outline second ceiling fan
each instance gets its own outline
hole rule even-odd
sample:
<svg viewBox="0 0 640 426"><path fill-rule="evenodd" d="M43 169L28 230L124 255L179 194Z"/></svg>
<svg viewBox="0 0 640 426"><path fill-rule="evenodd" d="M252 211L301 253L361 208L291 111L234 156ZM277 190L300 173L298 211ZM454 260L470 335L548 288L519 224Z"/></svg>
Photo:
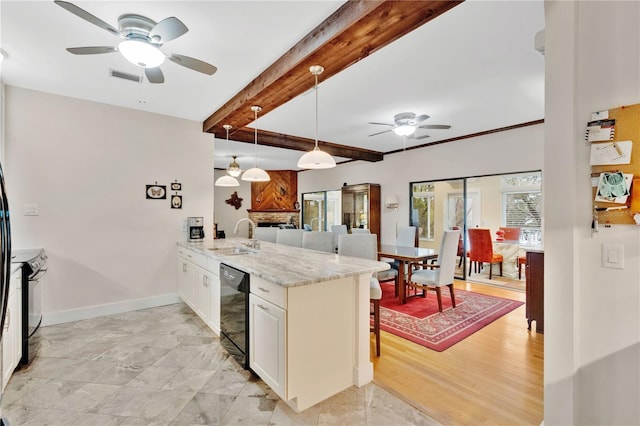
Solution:
<svg viewBox="0 0 640 426"><path fill-rule="evenodd" d="M368 136L374 136L394 131L393 132L398 135L403 136L409 139L423 139L429 137L429 135L416 136L415 133L417 129L450 129L451 125L431 124L418 125L429 118L429 116L424 114L417 117L415 113L409 112L402 112L404 113L399 113L394 116L394 124L377 122L369 122L369 124L389 126L389 129L371 134Z"/></svg>

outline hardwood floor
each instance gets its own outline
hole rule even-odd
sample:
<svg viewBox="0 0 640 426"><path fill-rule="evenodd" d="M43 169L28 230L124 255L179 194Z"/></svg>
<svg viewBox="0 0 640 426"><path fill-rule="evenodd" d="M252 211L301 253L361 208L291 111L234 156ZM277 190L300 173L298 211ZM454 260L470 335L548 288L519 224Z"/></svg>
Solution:
<svg viewBox="0 0 640 426"><path fill-rule="evenodd" d="M436 352L383 331L381 333L381 358L373 357L374 369L374 383L395 394L441 423L448 425L540 425L543 419L543 335L527 330L524 305L495 321L444 352ZM524 301L525 293L460 281L456 281L455 287L475 292Z"/></svg>

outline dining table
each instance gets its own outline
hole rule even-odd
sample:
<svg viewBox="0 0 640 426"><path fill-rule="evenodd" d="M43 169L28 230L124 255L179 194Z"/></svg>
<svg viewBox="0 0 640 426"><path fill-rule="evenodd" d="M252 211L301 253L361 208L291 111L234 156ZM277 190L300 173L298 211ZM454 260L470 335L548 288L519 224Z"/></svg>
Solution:
<svg viewBox="0 0 640 426"><path fill-rule="evenodd" d="M401 246L390 244L381 244L378 253L379 259L386 258L391 258L399 261L400 263L398 270L398 303L403 305L406 301L405 269L408 264L428 261L430 260L437 259L438 255L434 249L418 247Z"/></svg>

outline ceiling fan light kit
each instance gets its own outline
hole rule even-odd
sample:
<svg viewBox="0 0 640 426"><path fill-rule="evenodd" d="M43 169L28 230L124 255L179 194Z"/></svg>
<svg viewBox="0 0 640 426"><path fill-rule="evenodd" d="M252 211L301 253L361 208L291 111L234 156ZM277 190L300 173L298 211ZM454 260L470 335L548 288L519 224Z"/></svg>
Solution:
<svg viewBox="0 0 640 426"><path fill-rule="evenodd" d="M254 147L255 167L247 170L243 173L241 179L246 181L259 182L270 181L270 177L267 172L257 167L257 113L263 109L259 106L252 106L251 109L254 113L254 126Z"/></svg>
<svg viewBox="0 0 640 426"><path fill-rule="evenodd" d="M118 46L118 49L125 59L137 66L144 68L154 68L159 66L165 61L165 55L155 46L143 40L131 39L122 41Z"/></svg>
<svg viewBox="0 0 640 426"><path fill-rule="evenodd" d="M414 126L407 124L403 124L398 126L393 129L394 133L395 133L400 136L408 136L414 133L416 129L415 126Z"/></svg>
<svg viewBox="0 0 640 426"><path fill-rule="evenodd" d="M216 180L214 185L222 187L236 187L240 185L236 178L232 174L231 176L228 169L227 173ZM226 132L227 157L228 159L228 153L229 131L233 126L226 124L222 126L225 128Z"/></svg>
<svg viewBox="0 0 640 426"><path fill-rule="evenodd" d="M310 72L315 76L315 146L313 150L306 153L300 158L297 164L298 167L304 169L324 169L336 167L335 159L327 153L319 149L318 144L318 75L324 71L323 67L319 65L310 66Z"/></svg>

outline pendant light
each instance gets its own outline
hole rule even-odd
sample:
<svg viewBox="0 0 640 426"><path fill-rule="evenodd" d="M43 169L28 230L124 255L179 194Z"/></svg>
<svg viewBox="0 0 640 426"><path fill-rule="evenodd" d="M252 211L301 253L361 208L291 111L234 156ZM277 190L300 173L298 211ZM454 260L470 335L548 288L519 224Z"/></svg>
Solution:
<svg viewBox="0 0 640 426"><path fill-rule="evenodd" d="M229 175L227 169L227 173L216 180L214 185L224 187L236 187L240 185L236 178ZM227 159L228 161L228 156L229 148L228 150L229 135L229 131L233 126L226 124L222 126L226 129L226 131Z"/></svg>
<svg viewBox="0 0 640 426"><path fill-rule="evenodd" d="M324 169L336 167L336 163L332 156L325 152L320 150L318 146L318 75L324 71L323 67L319 65L310 66L310 71L315 77L315 147L313 150L306 153L299 159L297 166L304 169Z"/></svg>
<svg viewBox="0 0 640 426"><path fill-rule="evenodd" d="M255 117L254 124L254 145L255 167L247 170L242 175L241 179L246 181L259 182L270 181L270 177L266 171L257 167L257 118L258 112L263 109L259 106L252 106L251 109L254 113Z"/></svg>
<svg viewBox="0 0 640 426"><path fill-rule="evenodd" d="M239 165L236 161L237 156L232 156L232 161L229 165L227 169L227 173L233 177L238 177L242 174L242 170Z"/></svg>

